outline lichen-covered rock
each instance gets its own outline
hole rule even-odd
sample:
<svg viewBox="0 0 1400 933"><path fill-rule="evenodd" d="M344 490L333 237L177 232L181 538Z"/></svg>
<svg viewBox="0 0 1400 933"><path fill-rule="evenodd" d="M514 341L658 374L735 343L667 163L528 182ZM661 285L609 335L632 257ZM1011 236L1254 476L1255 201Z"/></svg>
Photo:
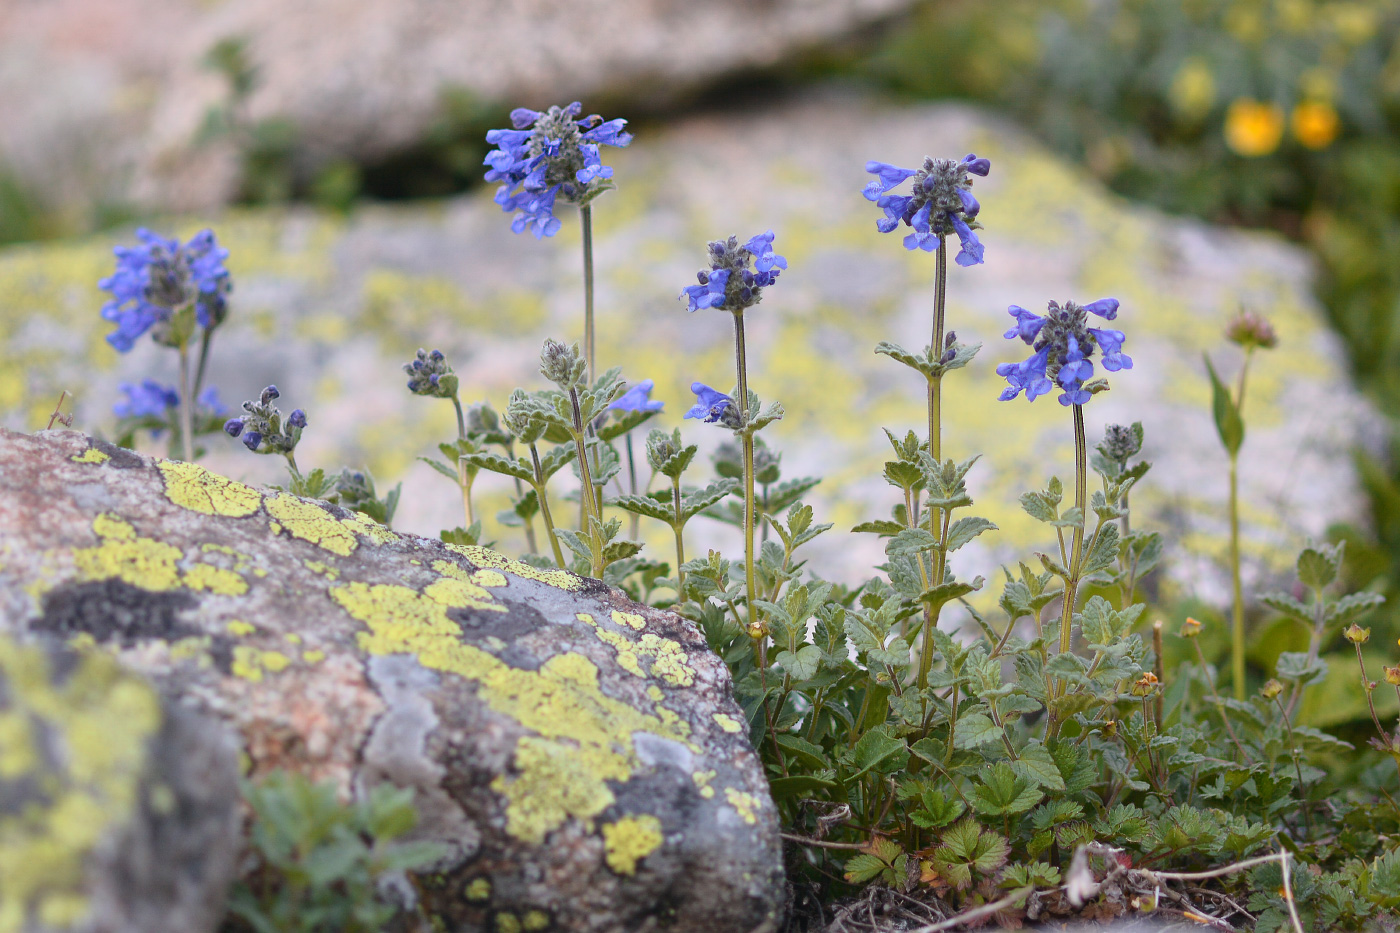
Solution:
<svg viewBox="0 0 1400 933"><path fill-rule="evenodd" d="M403 536L338 507L250 487L186 463L150 460L70 431L24 435L0 431L0 614L7 629L98 644L187 703L237 727L253 775L287 768L355 790L386 781L416 789L421 835L451 845L452 854L420 888L448 930L625 930L652 916L674 930L746 931L777 916L783 887L775 812L723 666L694 628L676 616L636 605L605 585L562 571L542 571L489 550Z"/></svg>
<svg viewBox="0 0 1400 933"><path fill-rule="evenodd" d="M225 730L161 697L153 687L102 652L67 650L51 639L17 639L0 632L0 933L207 933L217 926L235 863L239 832L236 757Z"/></svg>

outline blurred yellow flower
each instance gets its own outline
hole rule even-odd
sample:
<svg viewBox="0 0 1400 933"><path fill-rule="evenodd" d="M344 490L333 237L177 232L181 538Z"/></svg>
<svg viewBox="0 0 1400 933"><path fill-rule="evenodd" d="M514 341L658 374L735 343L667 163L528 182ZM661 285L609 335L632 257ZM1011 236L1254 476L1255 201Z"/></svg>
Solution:
<svg viewBox="0 0 1400 933"><path fill-rule="evenodd" d="M1293 134L1300 144L1311 149L1323 149L1330 145L1337 137L1340 127L1340 121L1336 110L1327 102L1305 101L1294 107L1291 117L1291 126Z"/></svg>
<svg viewBox="0 0 1400 933"><path fill-rule="evenodd" d="M1247 157L1257 157L1267 155L1276 150L1281 140L1284 128L1284 112L1276 105L1241 97L1231 103L1226 114L1224 132L1226 143L1237 154Z"/></svg>
<svg viewBox="0 0 1400 933"><path fill-rule="evenodd" d="M1168 92L1170 103L1178 115L1189 121L1199 121L1209 112L1216 100L1216 84L1211 68L1203 59L1192 57L1184 62L1173 79Z"/></svg>

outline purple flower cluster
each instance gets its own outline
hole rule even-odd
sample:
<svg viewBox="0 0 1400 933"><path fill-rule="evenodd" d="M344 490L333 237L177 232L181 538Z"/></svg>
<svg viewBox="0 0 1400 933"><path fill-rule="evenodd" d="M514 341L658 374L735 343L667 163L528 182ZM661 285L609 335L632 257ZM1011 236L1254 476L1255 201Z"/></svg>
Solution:
<svg viewBox="0 0 1400 933"><path fill-rule="evenodd" d="M553 106L542 112L519 107L510 113L513 129L494 129L487 132L486 141L498 147L485 157L486 181L504 181L494 198L505 212L517 211L511 229L518 234L530 228L538 239L556 234L562 223L552 214L556 197L582 206L612 186L613 169L602 164L598 148L602 145L626 147L634 137L623 130L625 119L604 120L596 114L580 118L581 104L575 101L566 107Z"/></svg>
<svg viewBox="0 0 1400 933"><path fill-rule="evenodd" d="M182 246L178 239L166 239L142 228L136 232L140 246L116 248L117 266L114 274L99 281L99 287L112 293L113 298L102 307L101 317L116 324L116 329L105 338L119 352L129 352L139 337L169 320L175 312L193 302L199 326L206 328L217 327L225 317L227 308L225 296L232 289L225 263L229 251L218 246L213 230L204 229ZM163 333L158 329L155 336L160 339Z"/></svg>
<svg viewBox="0 0 1400 933"><path fill-rule="evenodd" d="M114 414L122 418L133 417L142 418L146 417L165 418L170 410L178 407L180 396L175 386L163 386L158 381L148 379L139 384L121 383L118 390L126 394L127 399L116 403L113 407ZM205 411L215 415L223 415L227 410L220 398L216 387L210 386L200 393L197 399L198 406Z"/></svg>
<svg viewBox="0 0 1400 933"><path fill-rule="evenodd" d="M664 408L664 401L650 399L650 394L654 387L654 380L647 379L630 387L627 391L608 406L608 410L629 411L658 412Z"/></svg>
<svg viewBox="0 0 1400 933"><path fill-rule="evenodd" d="M1065 406L1086 404L1092 394L1084 385L1093 375L1092 355L1099 349L1104 368L1110 372L1131 369L1134 361L1121 351L1125 336L1122 331L1088 327L1088 312L1109 320L1115 319L1119 306L1118 299L1106 298L1081 306L1071 301L1062 305L1049 301L1047 314L1041 317L1013 304L1008 310L1017 322L1003 335L1008 339L1020 339L1035 350L1031 357L1018 363L1000 364L995 371L1010 383L1000 396L1001 401L1015 399L1023 390L1030 401L1051 391L1057 384L1061 390L1060 403Z"/></svg>
<svg viewBox="0 0 1400 933"><path fill-rule="evenodd" d="M984 248L972 230L981 206L970 191L972 174L986 177L990 170L990 160L969 154L960 161L926 158L921 169L906 169L876 161L866 162L866 171L878 177L865 186L862 193L884 211L885 217L877 222L877 228L884 233L893 232L901 222L912 229L903 242L906 249L937 250L940 236L956 233L962 246L955 262L966 267L982 263ZM912 176L914 180L910 195L889 194L891 190Z"/></svg>
<svg viewBox="0 0 1400 933"><path fill-rule="evenodd" d="M242 404L246 414L228 420L222 428L231 437L242 437L242 442L251 452L274 454L290 454L299 442L302 431L307 427L307 417L302 409L294 409L283 422L278 409L271 403L281 396L279 391L275 385L263 389L257 402L246 401Z"/></svg>
<svg viewBox="0 0 1400 933"><path fill-rule="evenodd" d="M774 234L771 230L753 237L741 246L736 237L709 242L710 268L697 273L698 285L683 287L680 296L688 298L689 312L708 307L739 313L761 301L761 289L774 283L782 270L787 269L787 259L773 252Z"/></svg>

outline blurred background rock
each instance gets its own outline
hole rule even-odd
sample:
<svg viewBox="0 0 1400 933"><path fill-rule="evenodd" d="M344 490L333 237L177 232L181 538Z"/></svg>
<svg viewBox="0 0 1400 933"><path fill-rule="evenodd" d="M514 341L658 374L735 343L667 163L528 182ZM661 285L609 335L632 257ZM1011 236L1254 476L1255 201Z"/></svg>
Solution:
<svg viewBox="0 0 1400 933"><path fill-rule="evenodd" d="M60 387L78 391L79 426L101 430L120 382L153 376L154 352L119 358L103 344L96 283L138 220L182 235L212 223L233 252L234 313L216 351L216 380L233 406L271 380L312 413L307 454L373 467L382 485L409 478L402 522L429 533L454 492L411 459L450 432L450 415L399 390L395 365L421 343L463 356L464 396L504 401L546 332L577 337L577 231L569 222L556 242L513 237L480 182L485 129L505 125L510 107L582 99L587 110L632 119L638 144L613 158L621 188L598 203L603 360L665 359L651 374L674 422L691 378L723 381L723 341L671 297L699 266L706 238L773 227L794 266L760 316L765 354L755 387L787 403L785 473L826 472L823 503L849 489L840 523L873 516L888 504L868 469L882 458L876 425L917 426L918 399L895 365L863 352L879 338L919 342L932 264L874 233L874 210L859 197L862 161L978 151L995 159L985 198L989 266L952 275L954 309L986 343L983 367L1010 357L997 347L1005 304L1118 293L1137 371L1117 378L1100 416L1148 422L1155 515L1177 542L1172 605L1207 614L1219 605L1224 455L1214 448L1199 357L1242 302L1277 319L1284 348L1258 359L1245 448L1247 551L1255 575L1278 573L1303 534L1347 536L1353 584L1395 589L1400 577L1400 497L1391 416L1400 410L1400 5L1393 0L1006 0L998 4L898 0L359 2L0 0L0 242L29 243L0 252L0 424L39 428ZM989 430L990 374L961 386L969 407L951 416L968 449L996 443L980 494L988 503L1043 478L1049 444L1023 406L996 409L1014 430ZM214 466L260 481L275 479L273 463L219 451ZM879 552L826 555L856 574ZM1273 629L1256 660L1267 664L1291 635ZM1020 531L1015 506L1000 507L1006 543ZM838 438L840 451L817 449L816 431Z"/></svg>

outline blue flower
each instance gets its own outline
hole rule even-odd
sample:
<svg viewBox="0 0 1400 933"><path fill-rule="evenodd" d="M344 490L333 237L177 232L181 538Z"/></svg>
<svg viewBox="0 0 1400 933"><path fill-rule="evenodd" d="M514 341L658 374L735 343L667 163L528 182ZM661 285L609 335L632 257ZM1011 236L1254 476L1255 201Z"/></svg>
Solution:
<svg viewBox="0 0 1400 933"><path fill-rule="evenodd" d="M691 384L691 390L697 397L697 403L684 414L685 419L700 419L707 423L722 423L732 411L737 417L737 411L731 397L700 382L696 382Z"/></svg>
<svg viewBox="0 0 1400 933"><path fill-rule="evenodd" d="M182 246L177 239L163 238L144 228L136 232L140 246L115 248L117 264L114 274L99 281L99 287L113 295L100 311L103 318L116 324L116 329L105 339L120 352L128 352L139 337L169 320L176 311L193 303L198 324L206 329L218 326L226 316L227 306L225 296L231 289L229 274L224 264L229 252L219 246L212 231L207 229L198 233ZM158 329L156 335L159 340L163 335Z"/></svg>
<svg viewBox="0 0 1400 933"><path fill-rule="evenodd" d="M222 402L216 387L210 386L201 392L197 399L198 405L214 416L220 416L227 413L227 408Z"/></svg>
<svg viewBox="0 0 1400 933"><path fill-rule="evenodd" d="M607 407L611 410L655 412L663 410L664 402L659 400L653 401L649 398L650 394L654 387L654 380L646 379L630 388L620 397Z"/></svg>
<svg viewBox="0 0 1400 933"><path fill-rule="evenodd" d="M503 181L494 198L505 212L518 211L511 225L516 234L530 229L537 238L553 236L562 224L552 213L557 196L582 206L612 186L613 169L601 163L600 145L626 147L633 137L624 130L627 121L619 119L604 121L597 114L580 118L582 104L575 102L565 107L554 106L543 112L519 107L511 112L512 129L494 129L487 132L486 141L498 147L485 157L486 181Z"/></svg>
<svg viewBox="0 0 1400 933"><path fill-rule="evenodd" d="M1060 403L1065 406L1086 404L1094 393L1106 387L1101 379L1086 387L1095 370L1090 359L1096 350L1101 351L1104 368L1110 372L1131 369L1134 361L1121 352L1125 336L1121 331L1088 327L1089 312L1108 319L1116 317L1120 302L1109 297L1081 306L1071 301L1062 306L1054 301L1049 302L1047 315L1041 317L1013 304L1007 311L1016 319L1016 325L1005 332L1006 339L1019 339L1034 348L1033 356L1021 362L1000 364L995 371L1008 380L1008 387L999 395L1002 400L1014 399L1024 390L1029 401L1047 393L1057 384L1061 390Z"/></svg>
<svg viewBox="0 0 1400 933"><path fill-rule="evenodd" d="M701 308L714 308L738 313L760 302L762 289L774 283L788 264L784 257L773 252L774 233L770 230L751 238L741 245L735 236L709 243L710 269L697 273L698 285L683 287L680 296L688 299L688 310L692 312Z"/></svg>
<svg viewBox="0 0 1400 933"><path fill-rule="evenodd" d="M245 401L242 406L246 414L227 420L222 429L231 437L242 437L242 443L251 451L257 453L290 455L299 442L302 432L307 427L307 419L303 410L295 409L283 420L278 410L272 403L281 395L275 385L270 385L263 390L257 401Z"/></svg>
<svg viewBox="0 0 1400 933"><path fill-rule="evenodd" d="M139 384L123 383L119 384L119 390L129 397L124 401L118 401L112 409L118 417L146 417L165 418L169 410L179 406L179 392L172 386L164 386L154 380L147 379Z"/></svg>
<svg viewBox="0 0 1400 933"><path fill-rule="evenodd" d="M902 240L906 249L932 252L938 248L941 238L956 232L962 247L955 261L964 267L983 263L983 245L972 230L981 206L971 193L972 175L986 176L990 170L990 161L970 154L960 161L926 158L921 169L906 169L876 161L866 162L866 171L876 176L861 192L885 213L877 222L877 229L883 233L891 233L902 223L912 229ZM912 177L913 181L911 195L896 195L888 192Z"/></svg>

